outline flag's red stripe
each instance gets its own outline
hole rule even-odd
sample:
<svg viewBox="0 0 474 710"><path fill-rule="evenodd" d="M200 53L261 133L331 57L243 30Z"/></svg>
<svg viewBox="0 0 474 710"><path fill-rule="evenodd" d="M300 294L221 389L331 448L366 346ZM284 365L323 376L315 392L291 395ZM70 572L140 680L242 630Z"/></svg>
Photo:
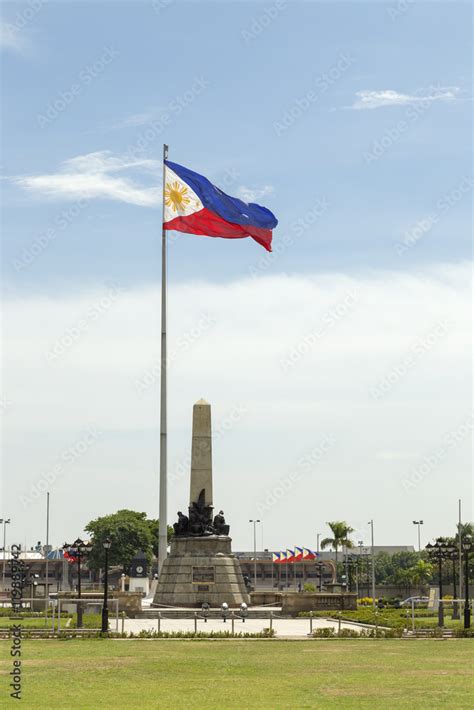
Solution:
<svg viewBox="0 0 474 710"><path fill-rule="evenodd" d="M233 238L238 238L251 237L266 249L271 252L272 230L265 229L253 226L234 224L223 219L207 208L203 209L185 217L177 217L169 221L164 223L164 229L208 236L212 237Z"/></svg>

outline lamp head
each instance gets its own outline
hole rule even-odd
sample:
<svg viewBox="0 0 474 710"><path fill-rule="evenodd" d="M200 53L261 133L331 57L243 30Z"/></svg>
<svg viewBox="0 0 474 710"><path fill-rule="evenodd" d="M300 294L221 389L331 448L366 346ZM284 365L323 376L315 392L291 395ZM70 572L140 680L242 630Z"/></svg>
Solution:
<svg viewBox="0 0 474 710"><path fill-rule="evenodd" d="M110 539L110 538L107 537L102 544L103 544L104 549L109 550L111 547L112 543Z"/></svg>

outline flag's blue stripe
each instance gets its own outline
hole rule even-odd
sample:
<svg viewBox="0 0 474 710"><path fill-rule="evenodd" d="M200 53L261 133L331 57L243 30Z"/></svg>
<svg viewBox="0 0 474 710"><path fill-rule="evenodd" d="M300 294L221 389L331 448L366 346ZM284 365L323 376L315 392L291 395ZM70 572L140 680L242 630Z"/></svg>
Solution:
<svg viewBox="0 0 474 710"><path fill-rule="evenodd" d="M237 198L229 196L215 186L205 177L171 161L164 161L168 166L195 191L206 208L211 210L227 221L235 224L259 227L265 229L273 229L279 223L272 212L266 208L254 203L248 204Z"/></svg>

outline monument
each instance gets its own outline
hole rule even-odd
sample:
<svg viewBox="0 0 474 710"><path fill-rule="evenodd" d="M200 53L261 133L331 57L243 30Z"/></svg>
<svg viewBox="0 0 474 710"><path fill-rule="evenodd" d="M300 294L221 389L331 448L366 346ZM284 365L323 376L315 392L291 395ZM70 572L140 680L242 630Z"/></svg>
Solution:
<svg viewBox="0 0 474 710"><path fill-rule="evenodd" d="M189 509L187 515L179 510L171 545L170 554L164 562L158 582L153 605L188 607L201 607L205 602L212 607L219 607L225 602L230 607L237 607L244 602L248 604L249 599L239 562L231 552L231 541L223 510L213 515L211 406L203 400L199 400L193 407L192 444Z"/></svg>

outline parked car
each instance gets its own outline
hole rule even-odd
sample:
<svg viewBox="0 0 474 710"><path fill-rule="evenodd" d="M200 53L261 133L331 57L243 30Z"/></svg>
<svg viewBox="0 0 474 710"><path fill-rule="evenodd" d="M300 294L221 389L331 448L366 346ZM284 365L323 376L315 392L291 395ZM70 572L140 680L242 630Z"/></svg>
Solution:
<svg viewBox="0 0 474 710"><path fill-rule="evenodd" d="M402 606L407 605L411 606L412 602L419 603L426 603L430 600L429 599L428 597L418 596L413 596L404 600L399 604Z"/></svg>

